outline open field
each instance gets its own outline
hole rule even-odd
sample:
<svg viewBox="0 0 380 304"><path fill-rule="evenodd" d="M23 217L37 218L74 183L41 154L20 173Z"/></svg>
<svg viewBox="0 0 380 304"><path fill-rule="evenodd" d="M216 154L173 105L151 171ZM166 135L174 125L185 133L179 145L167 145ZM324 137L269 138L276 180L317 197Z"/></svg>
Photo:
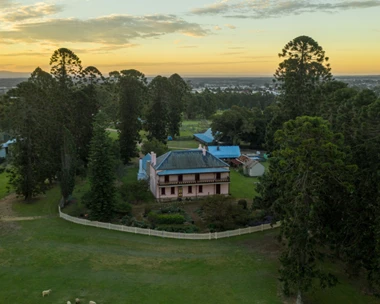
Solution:
<svg viewBox="0 0 380 304"><path fill-rule="evenodd" d="M185 137L192 136L196 133L200 133L206 131L210 126L210 122L206 120L184 120L180 129L180 137Z"/></svg>
<svg viewBox="0 0 380 304"><path fill-rule="evenodd" d="M14 210L21 215L41 215L50 217L32 221L17 222L6 233L1 233L0 254L0 276L1 282L0 303L38 304L43 303L64 303L77 297L81 298L83 303L93 300L99 303L125 304L130 303L264 303L272 304L284 303L280 297L277 276L279 246L275 240L276 230L216 241L184 241L142 236L73 224L58 218L56 206L60 196L58 188L53 188L41 199L29 204L17 201ZM362 295L358 288L341 276L342 284L336 288L325 291L314 291L308 295L307 304L361 303L378 304L380 300ZM42 298L41 291L47 289L53 289L48 297Z"/></svg>
<svg viewBox="0 0 380 304"><path fill-rule="evenodd" d="M170 150L176 150L189 149L193 149L198 148L199 144L200 143L194 140L174 140L172 141L168 141L167 145Z"/></svg>

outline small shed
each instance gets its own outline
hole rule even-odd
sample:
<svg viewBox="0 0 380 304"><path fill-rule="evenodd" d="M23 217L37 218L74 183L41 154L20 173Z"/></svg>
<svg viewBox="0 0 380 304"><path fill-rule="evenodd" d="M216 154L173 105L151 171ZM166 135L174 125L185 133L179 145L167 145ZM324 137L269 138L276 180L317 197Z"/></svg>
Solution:
<svg viewBox="0 0 380 304"><path fill-rule="evenodd" d="M243 168L244 174L253 177L261 176L263 175L265 171L265 167L259 162L255 160L252 159L244 164Z"/></svg>
<svg viewBox="0 0 380 304"><path fill-rule="evenodd" d="M209 146L208 149L209 152L216 157L220 159L235 159L241 156L240 146Z"/></svg>

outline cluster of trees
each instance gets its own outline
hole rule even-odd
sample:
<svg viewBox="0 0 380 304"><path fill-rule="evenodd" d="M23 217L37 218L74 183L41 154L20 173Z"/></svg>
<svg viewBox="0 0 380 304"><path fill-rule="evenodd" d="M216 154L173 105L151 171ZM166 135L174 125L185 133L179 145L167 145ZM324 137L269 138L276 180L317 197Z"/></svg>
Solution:
<svg viewBox="0 0 380 304"><path fill-rule="evenodd" d="M224 111L229 109L235 106L249 108L256 108L263 110L275 101L275 97L273 94L265 92L249 93L243 93L217 90L215 93L207 89L202 92L188 95L185 103L184 114L187 119L194 119L198 118L207 119L211 119L214 114L219 110Z"/></svg>
<svg viewBox="0 0 380 304"><path fill-rule="evenodd" d="M260 196L253 201L256 207L265 210L282 222L280 237L285 249L281 257L280 277L286 294L297 294L297 303L302 303L302 296L318 279L321 287L334 286L338 280L324 267L323 258L329 255L345 262L349 275L359 275L364 269L371 290L376 293L380 293L380 166L379 162L380 140L380 101L372 91L348 88L346 84L333 79L328 61L321 46L310 37L300 36L288 43L279 55L284 58L274 76L281 92L273 116L266 129L266 144L272 155L269 172L264 176L258 189Z"/></svg>
<svg viewBox="0 0 380 304"><path fill-rule="evenodd" d="M119 160L127 163L138 154L137 145L141 140L140 131L144 128L150 141L165 146L168 135L174 137L178 135L185 103L185 96L190 93L188 86L179 75L175 74L168 78L157 76L149 84L144 74L135 70L114 71L107 77L103 77L99 70L92 66L84 68L78 56L69 49L61 48L54 52L50 60L51 69L50 74L37 67L29 79L8 92L1 100L0 107L1 123L0 128L16 138L12 153L11 162L10 183L19 195L23 196L27 200L45 191L51 182L59 181L62 195L61 206L68 202L74 189L76 175L89 173L89 179L91 183L91 190L87 198L88 204L92 211L92 217L102 221L110 218L115 202L113 185L115 177L115 163ZM116 125L120 138L114 142L110 141L105 128L111 125Z"/></svg>

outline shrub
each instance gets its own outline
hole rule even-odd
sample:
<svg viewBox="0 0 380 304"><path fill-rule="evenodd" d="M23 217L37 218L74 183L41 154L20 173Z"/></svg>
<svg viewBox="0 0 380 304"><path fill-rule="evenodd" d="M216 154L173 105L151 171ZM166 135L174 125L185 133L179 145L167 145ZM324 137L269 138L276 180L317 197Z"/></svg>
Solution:
<svg viewBox="0 0 380 304"><path fill-rule="evenodd" d="M145 228L149 228L149 225L146 223L145 222L136 220L134 217L127 215L120 220L120 222L121 224L132 227Z"/></svg>
<svg viewBox="0 0 380 304"><path fill-rule="evenodd" d="M148 141L144 141L141 148L143 154L145 155L153 151L159 156L164 154L169 151L167 145L161 142L155 138L152 138L152 139Z"/></svg>
<svg viewBox="0 0 380 304"><path fill-rule="evenodd" d="M152 210L151 206L147 206L144 208L144 212L143 216L146 217L147 217Z"/></svg>
<svg viewBox="0 0 380 304"><path fill-rule="evenodd" d="M245 199L241 199L238 201L238 205L242 206L244 210L245 209L246 211L247 207L247 201Z"/></svg>
<svg viewBox="0 0 380 304"><path fill-rule="evenodd" d="M139 180L141 181L136 181L132 183L122 185L119 190L123 200L129 202L133 204L136 204L149 201L153 199L153 197L149 189L149 187L148 182L144 180Z"/></svg>
<svg viewBox="0 0 380 304"><path fill-rule="evenodd" d="M218 195L207 198L203 206L203 217L210 230L215 231L220 231L233 229L237 226L245 226L248 221L249 213L238 205L232 204L232 199L228 197Z"/></svg>
<svg viewBox="0 0 380 304"><path fill-rule="evenodd" d="M179 214L158 214L154 212L150 212L148 216L149 221L154 225L159 224L165 224L169 225L174 224L182 224L185 222L185 218L183 215Z"/></svg>
<svg viewBox="0 0 380 304"><path fill-rule="evenodd" d="M117 213L126 214L130 215L131 213L132 207L129 203L125 202L118 202L115 207L115 210Z"/></svg>

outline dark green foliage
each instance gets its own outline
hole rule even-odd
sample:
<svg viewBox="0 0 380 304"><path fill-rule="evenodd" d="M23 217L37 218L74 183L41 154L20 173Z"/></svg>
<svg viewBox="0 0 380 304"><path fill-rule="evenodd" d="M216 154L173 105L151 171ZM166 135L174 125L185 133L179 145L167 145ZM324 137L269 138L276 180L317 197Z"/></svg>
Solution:
<svg viewBox="0 0 380 304"><path fill-rule="evenodd" d="M238 226L247 224L249 215L247 211L240 206L232 203L232 199L228 197L220 195L214 195L216 196L211 196L205 199L205 201L202 206L203 213L202 211L203 218L209 227L211 231L219 231L230 230L234 229Z"/></svg>
<svg viewBox="0 0 380 304"><path fill-rule="evenodd" d="M281 93L278 99L279 110L270 123L267 128L266 137L266 148L271 151L277 148L273 141L275 132L281 128L283 123L298 116L305 115L309 116L320 115L322 104L324 100L324 93L321 87L332 80L331 69L324 51L322 47L314 40L307 36L299 36L285 45L279 57L285 59L279 65L274 75L276 84L277 83Z"/></svg>
<svg viewBox="0 0 380 304"><path fill-rule="evenodd" d="M139 180L132 183L124 184L119 189L122 199L130 203L134 204L138 204L144 202L148 202L154 200L154 198L151 193L149 189L149 185L147 181L143 180Z"/></svg>
<svg viewBox="0 0 380 304"><path fill-rule="evenodd" d="M75 185L76 164L77 160L76 159L76 151L73 136L67 128L64 128L63 140L63 144L61 154L62 165L61 166L61 170L59 174L59 178L61 190L62 198L60 205L62 207L64 207L72 193L74 189Z"/></svg>
<svg viewBox="0 0 380 304"><path fill-rule="evenodd" d="M55 174L54 170L55 166L53 159L50 154L49 137L49 133L45 131L49 126L49 116L50 114L48 106L47 93L33 81L31 80L19 84L17 88L9 91L5 99L4 118L8 120L8 124L7 128L17 141L10 150L12 168L10 182L18 194L22 195L27 200L40 193L43 193L46 187L45 183L45 179L50 179Z"/></svg>
<svg viewBox="0 0 380 304"><path fill-rule="evenodd" d="M66 48L61 48L56 50L51 57L50 61L51 69L51 73L57 80L61 88L66 89L69 87L74 85L74 79L77 80L79 79L82 69L81 62L79 58L75 53L70 50Z"/></svg>
<svg viewBox="0 0 380 304"><path fill-rule="evenodd" d="M148 132L147 136L150 141L155 138L159 141L166 144L167 138L168 136L169 108L168 108L171 96L171 86L167 78L161 76L157 76L150 82L149 86L149 90L150 100L147 111L146 116L145 128Z"/></svg>
<svg viewBox="0 0 380 304"><path fill-rule="evenodd" d="M310 289L316 278L322 287L329 286L335 284L337 280L322 268L317 266L323 257L323 245L338 242L341 221L348 206L353 192L353 175L356 169L356 165L350 165L351 161L349 151L344 144L342 134L333 134L327 122L320 118L304 116L285 123L283 129L276 132L275 140L280 149L274 151L270 164L270 171L263 177L264 183L258 190L261 196L257 203L261 208L265 208L273 213L276 219L282 222L280 235L286 244L286 248L281 257L281 268L280 272L285 293L297 293L301 295Z"/></svg>
<svg viewBox="0 0 380 304"><path fill-rule="evenodd" d="M115 161L111 152L112 141L108 135L105 123L105 117L103 113L100 112L96 115L94 123L93 136L90 147L89 168L90 170L89 179L91 187L91 200L87 205L91 210L90 215L92 219L102 221L109 221L112 217L115 210L116 199L115 197L116 189L114 183L115 183L114 164Z"/></svg>
<svg viewBox="0 0 380 304"><path fill-rule="evenodd" d="M132 207L129 203L121 201L119 201L115 206L115 212L128 215L131 215Z"/></svg>
<svg viewBox="0 0 380 304"><path fill-rule="evenodd" d="M155 152L157 156L160 156L168 152L168 146L165 144L159 141L155 138L152 138L152 139L148 141L144 141L141 148L142 149L142 153L145 155L151 152Z"/></svg>
<svg viewBox="0 0 380 304"><path fill-rule="evenodd" d="M148 214L148 218L150 222L154 225L165 224L163 225L182 224L185 222L185 218L183 215L179 214L159 214L153 211Z"/></svg>
<svg viewBox="0 0 380 304"><path fill-rule="evenodd" d="M120 154L122 159L125 164L130 162L131 158L138 156L137 143L141 140L139 132L142 128L141 119L142 108L144 107L144 103L147 96L146 91L146 80L145 75L135 70L130 70L128 71L121 71L122 75L119 79L119 105L120 121L118 125L120 145Z"/></svg>
<svg viewBox="0 0 380 304"><path fill-rule="evenodd" d="M242 206L243 209L247 209L247 201L244 199L242 199L238 201L238 205Z"/></svg>
<svg viewBox="0 0 380 304"><path fill-rule="evenodd" d="M285 45L279 57L285 59L280 64L274 75L275 79L283 93L280 99L282 110L286 112L290 120L300 115L313 115L318 114L321 100L317 93L319 87L322 83L330 81L332 78L330 65L323 49L316 41L309 37L305 36L299 36Z"/></svg>
<svg viewBox="0 0 380 304"><path fill-rule="evenodd" d="M186 97L189 93L189 88L186 82L177 74L173 74L168 79L171 86L171 92L170 96L168 109L169 113L168 114L170 118L168 122L168 134L174 138L180 135L180 128L182 120L182 113L184 110L184 105Z"/></svg>

